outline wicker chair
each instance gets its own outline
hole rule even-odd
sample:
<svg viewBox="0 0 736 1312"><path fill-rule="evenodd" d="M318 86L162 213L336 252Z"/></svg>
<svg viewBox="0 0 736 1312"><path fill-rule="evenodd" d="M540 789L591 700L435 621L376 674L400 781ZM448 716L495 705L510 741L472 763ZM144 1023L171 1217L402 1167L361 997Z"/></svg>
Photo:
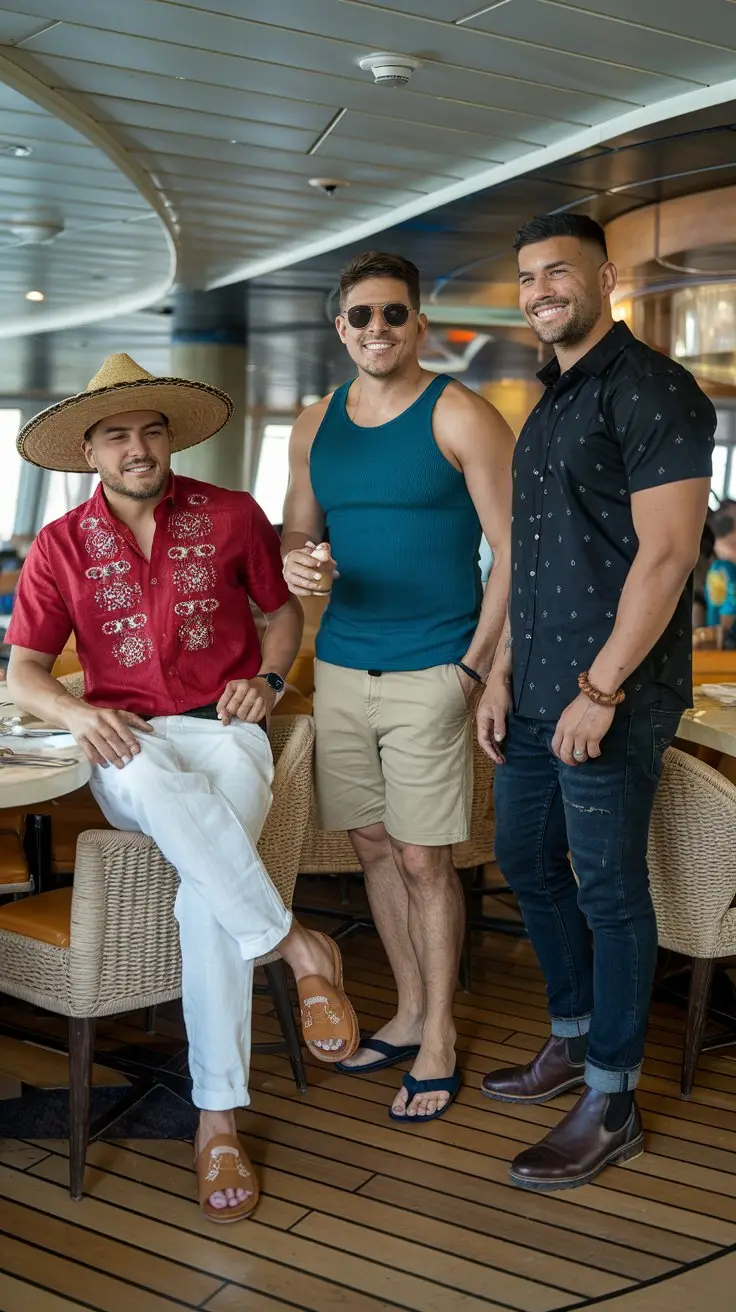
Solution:
<svg viewBox="0 0 736 1312"><path fill-rule="evenodd" d="M672 747L665 755L663 775L653 811L648 854L652 895L656 913L660 946L693 959L682 1070L681 1089L683 1098L690 1097L704 1036L716 960L736 955L736 787L708 765Z"/></svg>
<svg viewBox="0 0 736 1312"><path fill-rule="evenodd" d="M70 1192L74 1199L81 1197L90 1123L91 1073L96 1019L152 1006L181 996L181 975L178 934L173 908L178 881L176 873L147 836L113 830L91 830L78 839L73 888L61 888L0 908L0 976L3 992L69 1018L70 1086ZM306 825L311 795L311 768L314 728L310 717L276 718L270 734L276 764L273 803L258 849L285 906L290 906L297 874L299 843L294 841ZM290 1054L297 1085L306 1087L299 1043L282 963L275 952L257 961L266 968L283 1031L292 1030Z"/></svg>

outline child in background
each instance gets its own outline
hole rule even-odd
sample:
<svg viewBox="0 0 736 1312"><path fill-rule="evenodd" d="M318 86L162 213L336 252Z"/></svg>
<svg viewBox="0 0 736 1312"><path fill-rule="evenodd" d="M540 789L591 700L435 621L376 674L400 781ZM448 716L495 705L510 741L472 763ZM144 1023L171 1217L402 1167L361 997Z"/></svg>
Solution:
<svg viewBox="0 0 736 1312"><path fill-rule="evenodd" d="M736 633L731 633L736 615L736 517L731 512L718 517L714 524L714 554L716 558L710 566L705 580L706 625L720 627L723 634L724 647L736 647Z"/></svg>

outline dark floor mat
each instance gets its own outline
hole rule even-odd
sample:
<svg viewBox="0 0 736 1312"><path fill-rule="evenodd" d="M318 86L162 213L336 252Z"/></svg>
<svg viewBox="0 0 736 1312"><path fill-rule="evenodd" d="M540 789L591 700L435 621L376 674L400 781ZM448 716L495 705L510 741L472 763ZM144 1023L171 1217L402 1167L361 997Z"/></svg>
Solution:
<svg viewBox="0 0 736 1312"><path fill-rule="evenodd" d="M103 1118L108 1122L99 1137L106 1139L138 1138L143 1139L193 1139L197 1123L197 1112L186 1095L187 1085L182 1081L182 1096L161 1085L155 1085L130 1105L136 1094L130 1087L99 1088L92 1091L92 1117L94 1134L95 1122ZM0 1100L0 1137L11 1139L64 1139L68 1137L69 1103L68 1090L39 1090L25 1086L22 1098Z"/></svg>

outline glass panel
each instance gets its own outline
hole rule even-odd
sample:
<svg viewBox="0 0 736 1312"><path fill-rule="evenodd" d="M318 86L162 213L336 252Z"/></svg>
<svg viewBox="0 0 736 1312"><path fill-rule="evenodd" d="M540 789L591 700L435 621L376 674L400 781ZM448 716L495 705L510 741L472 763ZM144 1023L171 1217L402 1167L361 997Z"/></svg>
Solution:
<svg viewBox="0 0 736 1312"><path fill-rule="evenodd" d="M264 430L255 482L254 497L266 514L272 524L282 524L283 505L288 483L288 451L291 426L280 424L267 424Z"/></svg>
<svg viewBox="0 0 736 1312"><path fill-rule="evenodd" d="M12 537L15 521L17 500L19 489L22 461L16 450L15 443L21 420L21 412L17 409L0 409L0 541L6 541Z"/></svg>
<svg viewBox="0 0 736 1312"><path fill-rule="evenodd" d="M81 504L90 497L99 480L97 475L81 473L68 473L53 471L49 476L46 500L42 521L43 526L61 517L70 510Z"/></svg>

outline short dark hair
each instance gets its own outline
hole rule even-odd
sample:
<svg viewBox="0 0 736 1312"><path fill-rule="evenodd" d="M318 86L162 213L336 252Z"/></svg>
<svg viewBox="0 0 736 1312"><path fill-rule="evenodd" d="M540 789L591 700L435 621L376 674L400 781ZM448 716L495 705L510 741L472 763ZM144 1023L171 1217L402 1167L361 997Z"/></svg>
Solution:
<svg viewBox="0 0 736 1312"><path fill-rule="evenodd" d="M354 287L362 281L373 278L389 278L404 282L407 288L410 304L413 309L420 310L420 278L419 271L415 264L401 256L375 251L369 251L354 257L341 272L339 283L340 305L343 306L347 297Z"/></svg>
<svg viewBox="0 0 736 1312"><path fill-rule="evenodd" d="M601 225L587 215L572 213L555 213L536 217L520 228L514 242L514 249L517 253L525 247L556 237L572 237L598 245L607 259L608 255L605 233Z"/></svg>

